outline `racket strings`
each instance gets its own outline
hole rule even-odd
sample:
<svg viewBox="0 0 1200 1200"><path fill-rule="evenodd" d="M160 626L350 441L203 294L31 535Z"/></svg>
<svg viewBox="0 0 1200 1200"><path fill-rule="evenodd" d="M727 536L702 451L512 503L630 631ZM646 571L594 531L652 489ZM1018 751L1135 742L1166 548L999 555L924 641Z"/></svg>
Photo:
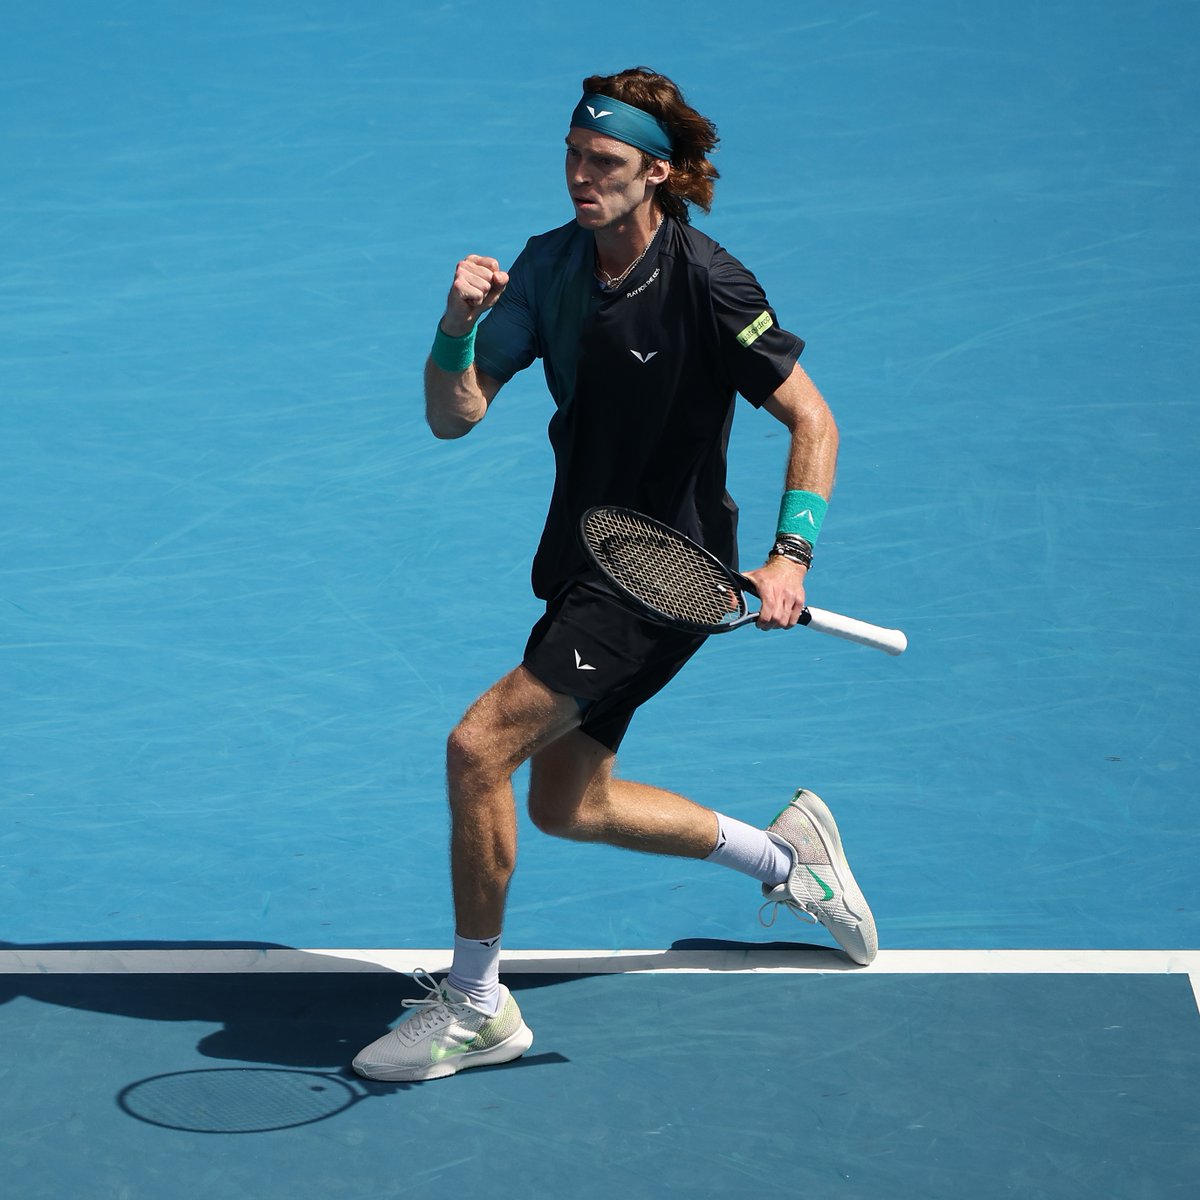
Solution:
<svg viewBox="0 0 1200 1200"><path fill-rule="evenodd" d="M594 554L617 583L645 604L672 619L700 626L720 626L746 611L740 593L731 586L727 573L703 554L665 530L624 511L600 510L590 518L586 534Z"/></svg>

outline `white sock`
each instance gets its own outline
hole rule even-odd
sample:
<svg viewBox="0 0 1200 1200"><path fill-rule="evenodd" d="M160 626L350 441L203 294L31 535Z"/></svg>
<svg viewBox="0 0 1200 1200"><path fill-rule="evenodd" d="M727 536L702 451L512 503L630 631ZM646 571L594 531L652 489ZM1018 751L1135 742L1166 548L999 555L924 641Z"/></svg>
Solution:
<svg viewBox="0 0 1200 1200"><path fill-rule="evenodd" d="M464 994L478 1007L492 1016L499 1011L500 1001L499 966L501 947L501 935L486 940L466 939L455 934L452 964L447 983Z"/></svg>
<svg viewBox="0 0 1200 1200"><path fill-rule="evenodd" d="M793 866L793 856L790 850L775 840L766 831L717 812L718 828L717 846L705 860L725 866L750 876L767 885L776 886L786 880Z"/></svg>

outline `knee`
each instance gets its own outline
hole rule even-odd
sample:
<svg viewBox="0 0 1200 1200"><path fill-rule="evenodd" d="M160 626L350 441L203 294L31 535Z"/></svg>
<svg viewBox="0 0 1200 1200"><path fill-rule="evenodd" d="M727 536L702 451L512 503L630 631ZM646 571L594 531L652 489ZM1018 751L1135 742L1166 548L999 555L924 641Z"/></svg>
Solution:
<svg viewBox="0 0 1200 1200"><path fill-rule="evenodd" d="M548 791L532 781L527 804L530 820L538 830L548 835L574 841L594 841L594 823L589 817L589 807L586 796L572 796L560 791Z"/></svg>
<svg viewBox="0 0 1200 1200"><path fill-rule="evenodd" d="M550 836L576 840L577 812L564 809L531 791L528 803L528 810L531 821L538 830Z"/></svg>
<svg viewBox="0 0 1200 1200"><path fill-rule="evenodd" d="M469 791L495 783L504 773L496 752L496 742L482 723L467 716L453 729L447 741L446 754L447 774L452 793L465 788Z"/></svg>

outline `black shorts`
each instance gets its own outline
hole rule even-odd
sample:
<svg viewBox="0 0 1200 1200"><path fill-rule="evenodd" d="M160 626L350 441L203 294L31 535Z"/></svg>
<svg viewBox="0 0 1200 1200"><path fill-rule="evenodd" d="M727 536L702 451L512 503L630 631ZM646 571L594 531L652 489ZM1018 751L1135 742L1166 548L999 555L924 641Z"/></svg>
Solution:
<svg viewBox="0 0 1200 1200"><path fill-rule="evenodd" d="M549 603L546 612L531 631L522 664L550 690L576 698L585 712L580 729L615 753L637 708L663 688L703 644L705 636L681 632L640 618L620 603L598 583L583 581L570 584Z"/></svg>

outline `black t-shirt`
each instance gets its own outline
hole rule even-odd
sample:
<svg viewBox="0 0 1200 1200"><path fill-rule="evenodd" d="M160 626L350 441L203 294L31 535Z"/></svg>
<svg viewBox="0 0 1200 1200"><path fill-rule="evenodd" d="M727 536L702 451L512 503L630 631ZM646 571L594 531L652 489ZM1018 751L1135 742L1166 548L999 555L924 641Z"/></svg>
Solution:
<svg viewBox="0 0 1200 1200"><path fill-rule="evenodd" d="M682 530L730 565L735 565L737 508L726 491L726 454L736 392L758 407L787 379L804 343L780 328L757 280L745 267L705 234L667 217L642 261L615 292L602 292L594 277L594 236L574 223L531 239L511 269L508 289L478 329L475 359L480 370L503 383L540 356L557 407L548 427L556 464L556 479L544 532L533 565L533 592L548 600L585 567L576 529L583 513L595 504L625 505Z"/></svg>

